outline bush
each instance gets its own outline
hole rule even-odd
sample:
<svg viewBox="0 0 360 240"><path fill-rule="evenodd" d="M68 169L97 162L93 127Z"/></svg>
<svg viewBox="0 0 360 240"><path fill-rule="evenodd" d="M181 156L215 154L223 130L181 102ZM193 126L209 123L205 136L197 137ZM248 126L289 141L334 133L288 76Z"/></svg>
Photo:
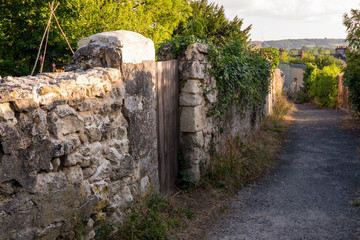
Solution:
<svg viewBox="0 0 360 240"><path fill-rule="evenodd" d="M337 76L341 71L334 63L333 65L324 67L323 69L316 72L316 76L313 82L311 82L309 93L310 97L314 97L317 103L321 106L336 107L337 103L337 96L338 92L337 83Z"/></svg>

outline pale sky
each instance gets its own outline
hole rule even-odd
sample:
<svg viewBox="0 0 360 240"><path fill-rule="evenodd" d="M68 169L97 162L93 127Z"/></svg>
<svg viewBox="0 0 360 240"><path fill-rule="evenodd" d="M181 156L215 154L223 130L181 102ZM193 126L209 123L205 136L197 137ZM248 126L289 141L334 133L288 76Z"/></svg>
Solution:
<svg viewBox="0 0 360 240"><path fill-rule="evenodd" d="M231 20L236 15L240 18L244 19L244 27L252 24L251 39L260 41L285 39L306 38L346 38L346 33L345 28L342 23L342 17L344 13L349 13L351 8L360 9L360 0L209 0L209 2L214 2L225 7L226 16Z"/></svg>

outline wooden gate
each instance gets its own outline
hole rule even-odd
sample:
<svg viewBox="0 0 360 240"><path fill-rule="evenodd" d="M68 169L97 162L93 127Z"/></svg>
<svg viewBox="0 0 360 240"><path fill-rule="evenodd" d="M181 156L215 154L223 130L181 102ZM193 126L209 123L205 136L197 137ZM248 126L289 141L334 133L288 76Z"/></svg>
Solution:
<svg viewBox="0 0 360 240"><path fill-rule="evenodd" d="M158 132L159 169L160 191L163 193L167 193L175 183L178 173L178 164L177 157L179 137L179 119L178 102L179 96L178 73L178 60L169 60L171 61L156 62L157 96L157 110Z"/></svg>

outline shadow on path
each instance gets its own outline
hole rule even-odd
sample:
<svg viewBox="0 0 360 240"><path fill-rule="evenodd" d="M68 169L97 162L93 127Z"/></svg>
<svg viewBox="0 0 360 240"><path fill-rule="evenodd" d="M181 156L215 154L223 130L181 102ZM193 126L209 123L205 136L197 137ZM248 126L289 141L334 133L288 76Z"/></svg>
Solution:
<svg viewBox="0 0 360 240"><path fill-rule="evenodd" d="M351 201L355 200L356 192L360 187L360 161L358 149L360 145L360 131L343 128L344 120L350 116L345 113L329 109L320 109L305 105L296 105L299 111L294 114L294 123L287 135L287 139L279 157L279 166L271 172L260 182L252 185L238 193L239 200L234 202L228 214L218 220L204 239L247 239L251 240L260 239L272 240L317 239L358 239L357 234L360 217L360 209L352 206Z"/></svg>

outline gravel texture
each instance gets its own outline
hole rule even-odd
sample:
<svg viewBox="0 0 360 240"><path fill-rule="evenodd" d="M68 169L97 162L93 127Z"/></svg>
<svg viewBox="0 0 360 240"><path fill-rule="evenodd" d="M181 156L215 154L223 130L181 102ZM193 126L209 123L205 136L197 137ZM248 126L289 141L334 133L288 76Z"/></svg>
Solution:
<svg viewBox="0 0 360 240"><path fill-rule="evenodd" d="M336 239L359 239L358 234L360 215L360 208L353 207L351 203L359 197L360 179L360 162L358 149L360 145L360 130L344 128L344 121L349 118L348 114L334 110L316 108L306 105L297 105L298 110L294 115L294 123L288 133L286 142L280 154L278 167L272 171L260 182L252 185L238 193L238 199L232 204L228 214L220 218L209 230L205 238L210 240L221 239L272 239L276 240L287 239L307 239L311 240Z"/></svg>

